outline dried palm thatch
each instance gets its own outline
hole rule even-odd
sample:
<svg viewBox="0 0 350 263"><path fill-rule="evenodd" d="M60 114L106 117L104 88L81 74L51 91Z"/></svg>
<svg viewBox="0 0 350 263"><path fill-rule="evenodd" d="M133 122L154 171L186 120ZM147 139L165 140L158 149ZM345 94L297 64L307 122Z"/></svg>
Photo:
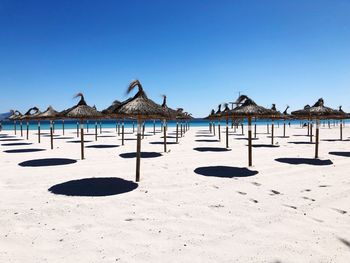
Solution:
<svg viewBox="0 0 350 263"><path fill-rule="evenodd" d="M216 118L220 118L222 113L221 108L221 104L219 104L218 107L217 111L215 112L215 116Z"/></svg>
<svg viewBox="0 0 350 263"><path fill-rule="evenodd" d="M36 116L41 113L39 109L40 108L34 107L31 108L23 115L21 117L22 120L28 120Z"/></svg>
<svg viewBox="0 0 350 263"><path fill-rule="evenodd" d="M242 104L231 111L231 114L236 117L267 117L275 115L273 111L265 108L256 104L252 99L245 95L241 95L237 100L235 103L239 105L240 104Z"/></svg>
<svg viewBox="0 0 350 263"><path fill-rule="evenodd" d="M292 112L292 115L303 118L313 118L320 119L335 118L343 116L344 114L337 110L324 106L324 100L321 98L311 107L308 105L305 106L303 110L300 110Z"/></svg>
<svg viewBox="0 0 350 263"><path fill-rule="evenodd" d="M173 109L168 107L167 104L167 97L166 95L162 95L163 99L162 105L161 106L166 114L169 116L169 119L176 119L177 115L177 111Z"/></svg>
<svg viewBox="0 0 350 263"><path fill-rule="evenodd" d="M54 119L58 117L59 116L59 112L55 110L54 110L52 106L49 106L46 110L37 116L38 119Z"/></svg>
<svg viewBox="0 0 350 263"><path fill-rule="evenodd" d="M21 118L22 116L22 114L17 110L12 111L14 110L10 111L13 112L11 116L8 117L9 120L17 120Z"/></svg>
<svg viewBox="0 0 350 263"><path fill-rule="evenodd" d="M102 113L103 114L110 118L115 117L115 114L118 110L122 104L123 103L118 100L114 100L110 106L105 109L101 111Z"/></svg>
<svg viewBox="0 0 350 263"><path fill-rule="evenodd" d="M272 116L270 117L275 118L280 118L282 115L282 113L276 109L276 104L272 104L272 106L270 110L272 111Z"/></svg>
<svg viewBox="0 0 350 263"><path fill-rule="evenodd" d="M103 115L95 109L92 107L88 106L86 102L85 101L84 96L82 93L79 93L73 97L76 98L80 97L80 100L76 106L72 107L69 111L65 111L64 115L60 115L63 117L74 119L94 119L103 117Z"/></svg>
<svg viewBox="0 0 350 263"><path fill-rule="evenodd" d="M117 114L129 117L135 117L143 119L149 119L168 118L170 117L163 109L162 107L147 97L146 93L145 93L141 84L138 80L135 80L130 83L127 90L127 95L136 87L138 87L138 91L134 97L127 101L123 102L119 109L118 108Z"/></svg>
<svg viewBox="0 0 350 263"><path fill-rule="evenodd" d="M215 116L215 111L216 110L212 109L209 115L203 119L213 119Z"/></svg>

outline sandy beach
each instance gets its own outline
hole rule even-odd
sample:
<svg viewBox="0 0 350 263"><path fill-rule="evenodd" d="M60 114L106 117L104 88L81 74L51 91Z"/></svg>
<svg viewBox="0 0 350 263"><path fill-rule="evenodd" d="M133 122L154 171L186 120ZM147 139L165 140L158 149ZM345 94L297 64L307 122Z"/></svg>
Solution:
<svg viewBox="0 0 350 263"><path fill-rule="evenodd" d="M142 151L146 154L141 163L141 182L135 183L135 160L132 155L136 148L135 135L127 128L125 145L121 147L121 136L117 136L114 129L104 130L95 143L93 133L86 135L85 160L80 160L80 144L74 130L67 131L64 137L58 129L54 142L54 150L50 150L50 137L43 136L40 145L37 141L36 132L32 131L28 141L9 131L0 132L0 151L1 155L0 180L0 262L276 262L350 262L350 127L344 127L344 141L339 141L339 127L320 128L320 161L314 161L314 146L306 135L306 130L296 126L287 129L288 138L281 138L282 126L275 129L275 147L271 147L265 126L258 126L258 140L253 140L253 167L247 168L246 130L244 136L230 129L229 150L225 150L225 134L222 126L221 142L208 131L208 127L193 127L175 144L175 128L168 128L168 152L163 154L162 133L158 130L156 136L148 129L142 143ZM47 158L58 158L54 160L41 160Z"/></svg>

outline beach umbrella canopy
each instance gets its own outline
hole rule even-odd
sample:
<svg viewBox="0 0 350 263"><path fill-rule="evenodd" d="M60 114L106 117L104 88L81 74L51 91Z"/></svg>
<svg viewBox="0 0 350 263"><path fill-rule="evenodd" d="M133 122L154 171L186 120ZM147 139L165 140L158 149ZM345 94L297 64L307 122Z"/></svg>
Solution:
<svg viewBox="0 0 350 263"><path fill-rule="evenodd" d="M33 107L29 109L25 114L21 116L21 119L26 120L27 120L36 116L40 114L41 113L38 107Z"/></svg>
<svg viewBox="0 0 350 263"><path fill-rule="evenodd" d="M112 117L115 117L115 113L117 112L119 108L122 104L124 102L120 102L119 100L114 100L110 106L100 112L102 112L102 114Z"/></svg>
<svg viewBox="0 0 350 263"><path fill-rule="evenodd" d="M78 119L80 120L81 142L81 159L84 159L84 133L83 120L102 118L103 117L102 113L101 113L92 107L88 106L86 102L82 93L78 93L74 98L76 98L80 97L80 100L76 105L65 111L64 110L64 115L60 114L64 118L74 119Z"/></svg>
<svg viewBox="0 0 350 263"><path fill-rule="evenodd" d="M268 117L274 116L274 111L270 110L258 105L251 99L248 96L244 95L240 95L236 102L236 105L241 105L239 106L229 112L234 117L248 118L248 165L252 167L252 128L251 124L252 120L253 117L257 118Z"/></svg>
<svg viewBox="0 0 350 263"><path fill-rule="evenodd" d="M54 119L58 117L60 113L57 111L51 106L49 106L46 110L37 116L38 119Z"/></svg>
<svg viewBox="0 0 350 263"><path fill-rule="evenodd" d="M141 121L147 119L162 119L171 117L165 112L161 105L158 104L148 98L139 80L133 80L129 85L127 89L127 95L136 87L138 87L138 91L135 96L130 99L122 104L116 113L124 116L133 118L137 118L137 139L136 162L136 181L140 181L140 166L141 144Z"/></svg>
<svg viewBox="0 0 350 263"><path fill-rule="evenodd" d="M315 158L318 158L319 138L319 120L322 119L338 118L344 116L345 116L345 114L337 110L335 110L329 107L324 106L324 101L321 97L312 107L307 107L308 105L305 106L303 110L300 110L292 112L292 115L296 116L300 118L315 119L316 121L316 132L315 151Z"/></svg>
<svg viewBox="0 0 350 263"><path fill-rule="evenodd" d="M7 118L10 120L19 120L17 119L21 118L22 114L17 110L11 110L12 115Z"/></svg>
<svg viewBox="0 0 350 263"><path fill-rule="evenodd" d="M164 112L168 115L170 119L175 119L177 115L177 111L167 106L167 97L166 95L162 95L163 99L163 101L161 105L161 108L162 106Z"/></svg>

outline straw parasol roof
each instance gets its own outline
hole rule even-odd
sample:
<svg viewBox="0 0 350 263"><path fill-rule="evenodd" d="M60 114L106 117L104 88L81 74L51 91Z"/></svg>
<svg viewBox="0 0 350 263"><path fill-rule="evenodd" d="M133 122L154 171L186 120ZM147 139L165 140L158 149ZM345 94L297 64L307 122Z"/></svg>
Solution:
<svg viewBox="0 0 350 263"><path fill-rule="evenodd" d="M242 103L241 105L233 109L230 113L235 116L240 117L268 117L275 114L274 113L273 111L265 108L256 104L252 99L245 95L241 95L237 100L236 103L238 104Z"/></svg>
<svg viewBox="0 0 350 263"><path fill-rule="evenodd" d="M12 115L7 118L10 120L17 120L21 118L22 114L17 110L11 110L12 114Z"/></svg>
<svg viewBox="0 0 350 263"><path fill-rule="evenodd" d="M309 105L306 105L303 110L300 110L292 112L292 115L299 117L304 117L311 118L313 117L318 119L327 118L337 117L345 115L345 114L337 110L335 110L329 107L324 106L324 101L321 97L312 107L309 107Z"/></svg>
<svg viewBox="0 0 350 263"><path fill-rule="evenodd" d="M145 93L141 84L138 80L133 80L130 84L127 90L128 95L135 87L138 87L138 91L135 96L128 100L122 103L119 109L115 113L122 115L125 115L129 117L136 117L144 119L151 119L162 118L166 117L166 118L170 117L168 113L164 111L164 109L158 104L153 101L147 97L146 93Z"/></svg>
<svg viewBox="0 0 350 263"><path fill-rule="evenodd" d="M99 118L103 116L102 114L92 107L88 106L86 102L82 93L79 93L73 97L76 98L80 97L80 100L77 105L65 111L64 110L60 115L64 117L74 119L94 119ZM64 112L63 116L62 114Z"/></svg>
<svg viewBox="0 0 350 263"><path fill-rule="evenodd" d="M37 118L42 119L53 119L58 117L59 116L59 112L58 112L52 108L51 104L46 110L37 116Z"/></svg>
<svg viewBox="0 0 350 263"><path fill-rule="evenodd" d="M41 113L38 107L33 107L29 109L25 114L21 116L21 119L28 119L33 118Z"/></svg>
<svg viewBox="0 0 350 263"><path fill-rule="evenodd" d="M162 95L163 99L163 102L161 106L166 113L166 114L170 116L169 118L171 119L175 119L177 116L177 111L173 109L168 107L167 104L167 97L166 95Z"/></svg>

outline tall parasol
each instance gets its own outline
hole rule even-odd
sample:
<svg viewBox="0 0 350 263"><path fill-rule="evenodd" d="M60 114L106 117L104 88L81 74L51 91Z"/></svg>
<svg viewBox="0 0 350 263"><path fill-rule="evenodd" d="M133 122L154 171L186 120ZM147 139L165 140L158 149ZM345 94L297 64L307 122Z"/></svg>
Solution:
<svg viewBox="0 0 350 263"><path fill-rule="evenodd" d="M247 118L248 120L248 165L252 167L252 127L251 125L253 116L254 117L269 117L273 115L273 114L270 110L258 105L251 99L245 95L241 95L236 102L244 104L242 104L231 111L232 116L235 117Z"/></svg>
<svg viewBox="0 0 350 263"><path fill-rule="evenodd" d="M74 98L76 98L80 97L80 100L77 105L76 105L66 112L65 113L63 117L73 119L78 119L80 123L81 143L81 159L84 159L84 120L101 118L103 115L95 109L92 107L88 106L86 102L85 101L84 96L82 93L78 93Z"/></svg>
<svg viewBox="0 0 350 263"><path fill-rule="evenodd" d="M119 108L118 113L125 116L137 118L137 140L136 163L136 181L138 182L140 179L140 168L141 146L141 122L146 119L161 119L170 117L164 112L162 107L149 99L144 91L142 86L139 80L133 80L129 85L127 91L128 95L135 87L138 87L138 91L134 97L124 104Z"/></svg>
<svg viewBox="0 0 350 263"><path fill-rule="evenodd" d="M324 101L321 97L312 107L292 112L292 115L296 116L299 118L306 118L310 120L315 119L316 125L316 129L315 150L315 158L318 158L319 154L319 131L320 119L324 119L337 118L343 116L341 112L328 107L324 106Z"/></svg>
<svg viewBox="0 0 350 263"><path fill-rule="evenodd" d="M52 106L49 106L46 110L37 116L38 121L39 119L38 125L39 131L38 129L39 135L39 141L40 139L40 120L49 120L50 124L50 141L51 149L53 149L53 120L59 117L59 112L55 110L54 110Z"/></svg>

